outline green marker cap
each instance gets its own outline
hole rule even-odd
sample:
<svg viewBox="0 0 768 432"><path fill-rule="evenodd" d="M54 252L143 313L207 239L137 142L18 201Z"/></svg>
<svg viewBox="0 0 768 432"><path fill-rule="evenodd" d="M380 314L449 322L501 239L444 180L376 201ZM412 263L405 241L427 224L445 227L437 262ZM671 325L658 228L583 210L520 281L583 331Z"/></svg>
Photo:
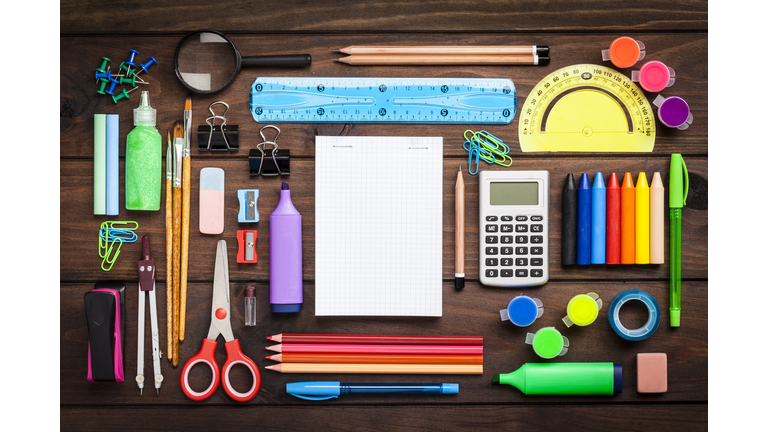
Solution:
<svg viewBox="0 0 768 432"><path fill-rule="evenodd" d="M689 185L687 168L681 154L672 154L670 163L669 186L669 208L682 208L686 203ZM683 178L685 184L683 185Z"/></svg>

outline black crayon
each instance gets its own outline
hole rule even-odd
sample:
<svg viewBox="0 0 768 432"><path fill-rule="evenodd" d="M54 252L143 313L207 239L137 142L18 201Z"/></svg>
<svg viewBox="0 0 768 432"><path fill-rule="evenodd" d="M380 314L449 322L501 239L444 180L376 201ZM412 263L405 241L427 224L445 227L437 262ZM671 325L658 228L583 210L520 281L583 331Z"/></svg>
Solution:
<svg viewBox="0 0 768 432"><path fill-rule="evenodd" d="M573 176L570 172L566 178L562 196L562 228L561 251L562 265L576 265L577 214L577 190Z"/></svg>

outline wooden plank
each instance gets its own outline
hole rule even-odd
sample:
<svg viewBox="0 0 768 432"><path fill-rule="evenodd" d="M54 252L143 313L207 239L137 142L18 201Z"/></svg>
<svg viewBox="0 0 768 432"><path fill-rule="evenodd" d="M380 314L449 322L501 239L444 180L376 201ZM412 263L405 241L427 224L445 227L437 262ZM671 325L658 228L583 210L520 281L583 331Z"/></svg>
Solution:
<svg viewBox="0 0 768 432"><path fill-rule="evenodd" d="M212 279L216 242L222 238L227 240L231 265L230 278L234 281L267 281L269 276L269 215L277 205L281 181L288 181L292 191L292 199L303 219L303 259L305 280L313 280L315 263L314 232L314 161L310 159L296 159L292 161L291 175L283 178L250 178L246 160L204 158L192 157L189 281L206 281ZM166 281L164 212L125 211L121 161L121 216L92 216L92 163L87 160L63 160L61 164L60 196L61 200L60 215L61 281L92 281L106 277L137 281L135 262L141 255L141 242L124 244L120 256L109 274L100 270L101 260L97 252L97 235L100 224L106 220L133 220L139 223L138 236L149 235L158 267L157 280ZM661 172L665 183L668 177L669 158L584 158L561 157L557 158L516 159L512 167L517 170L550 170L550 279L623 279L669 279L669 265L593 266L561 267L560 262L561 192L566 173L589 172L590 180L596 171L602 171L607 178L611 171L632 173L635 180L639 171L645 171L650 177L655 170ZM707 201L707 158L686 157L691 182L688 203L683 212L683 278L707 279L708 212ZM206 166L222 167L226 173L225 230L223 236L203 235L199 233L199 171ZM237 224L238 203L236 190L257 187L261 193L258 202L260 222L252 227L258 230L257 248L258 264L236 264L236 229L251 229L251 224ZM453 192L458 164L466 165L466 159L448 158L444 160L443 245L443 279L452 279L454 274L454 205ZM465 175L466 189L466 275L471 280L478 280L478 185L476 176ZM483 169L502 169L497 166L484 165Z"/></svg>
<svg viewBox="0 0 768 432"><path fill-rule="evenodd" d="M667 2L653 0L628 8L626 4L603 0L586 3L558 0L540 8L533 3L496 1L464 2L455 0L422 2L409 0L394 3L377 0L366 0L350 2L288 0L267 5L257 1L217 4L213 10L211 3L199 1L189 2L185 8L177 9L174 2L167 0L152 2L141 0L126 1L112 7L95 1L80 2L65 0L60 5L60 32L71 34L103 33L184 32L205 28L236 32L369 32L386 33L410 31L505 31L530 31L619 30L625 32L657 30L708 30L707 2L696 1L692 3L683 1Z"/></svg>
<svg viewBox="0 0 768 432"><path fill-rule="evenodd" d="M230 104L229 123L239 125L241 150L235 155L197 152L195 132L192 152L193 158L244 158L261 140L258 131L264 125L256 123L249 111L248 98L253 80L259 76L476 77L510 77L516 85L519 110L532 87L551 72L570 65L587 63L605 65L600 54L620 33L592 34L489 34L458 34L442 33L437 35L419 34L397 35L297 35L289 38L282 35L234 35L233 40L244 55L288 53L311 53L314 62L310 68L265 68L242 71L231 87L216 95L193 95L193 129L205 124L210 103L221 100ZM60 125L61 157L93 157L93 113L115 113L120 115L121 143L133 127L133 109L137 107L139 91L149 90L153 108L157 109L157 126L163 137L176 120L181 120L187 91L176 78L173 68L173 54L181 35L162 36L110 37L61 37ZM633 35L647 44L647 60L660 60L677 71L677 81L665 95L678 95L689 103L695 121L687 131L669 130L657 121L658 130L653 154L639 154L646 158L676 153L706 155L708 151L708 82L707 55L708 37L706 33L642 34ZM434 44L493 45L544 43L551 46L552 63L545 67L459 66L435 67L355 67L334 63L332 50L353 44L400 44L425 45ZM282 132L277 144L291 150L292 156L313 156L315 135L362 135L371 136L406 135L444 136L445 155L467 157L462 147L466 125L317 124L279 124ZM114 103L109 96L96 94L98 87L93 77L102 56L110 58L113 71L123 61L127 60L130 48L139 51L138 60L145 63L152 54L158 61L143 78L151 84L131 93L129 99ZM521 152L518 137L518 115L509 125L484 127L510 145L513 158L544 156ZM570 153L580 157L594 154ZM646 97L652 102L654 93Z"/></svg>
<svg viewBox="0 0 768 432"><path fill-rule="evenodd" d="M388 405L441 403L453 405L466 404L603 404L705 402L708 394L708 284L704 282L685 282L683 287L681 328L673 329L668 326L668 285L665 281L645 282L550 282L545 287L516 291L486 288L469 282L463 291L455 292L452 282L443 284L443 317L433 319L356 317L315 317L314 312L314 285L305 283L303 310L297 314L273 315L268 308L269 288L267 283L231 282L232 326L245 354L255 361L261 372L261 389L251 404L305 405L309 403L285 394L285 384L289 382L316 380L376 382L380 380L391 381L451 382L460 384L460 397L426 398L418 396L347 398L324 402L324 405L361 404ZM480 375L393 376L389 375L281 374L263 368L273 362L263 357L272 353L263 348L272 344L265 336L282 333L440 334L480 335L484 337L484 374ZM125 371L126 381L122 383L95 383L86 381L87 328L83 307L83 296L93 284L62 284L60 288L60 398L62 406L99 405L142 405L147 406L236 404L220 389L205 402L194 403L185 397L180 388L180 371L185 361L197 353L209 328L212 287L210 282L189 284L186 339L179 347L180 366L174 369L166 359L162 360L163 385L158 398L150 388L142 398L134 381L136 366L137 298L138 288L136 282L128 281L127 292ZM610 397L527 396L512 387L491 384L492 375L514 371L524 363L542 361L524 341L526 333L546 326L556 326L570 341L570 350L560 360L568 362L607 361L622 364L624 369L623 393ZM640 289L653 296L661 307L661 322L656 332L645 341L631 342L621 338L608 326L607 311L611 298L626 289ZM636 354L640 352L663 352L668 354L668 393L642 396L636 392ZM575 295L596 291L604 301L597 320L588 327L565 328L561 320L568 301ZM529 328L519 328L500 320L499 312L521 291L540 299L544 306L544 315ZM244 327L244 287L249 284L256 285L257 326ZM648 319L645 307L629 303L622 310L621 321L627 328L638 328ZM193 388L202 391L210 381L210 372L196 367L190 375ZM233 369L232 381L239 391L250 389L250 377L244 368ZM158 311L165 311L165 285L157 283ZM166 313L160 312L159 317L161 350L165 347ZM226 356L221 339L217 351L217 362L222 366ZM145 347L145 374L151 374L150 349ZM145 344L149 347L149 327L147 318Z"/></svg>

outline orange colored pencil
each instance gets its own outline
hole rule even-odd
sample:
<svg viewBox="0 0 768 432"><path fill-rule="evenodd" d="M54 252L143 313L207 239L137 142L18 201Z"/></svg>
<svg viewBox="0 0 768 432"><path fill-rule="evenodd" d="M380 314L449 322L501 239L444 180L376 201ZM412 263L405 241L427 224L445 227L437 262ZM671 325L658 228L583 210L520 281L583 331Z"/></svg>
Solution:
<svg viewBox="0 0 768 432"><path fill-rule="evenodd" d="M298 353L282 353L265 357L268 359L285 363L345 363L368 364L476 364L483 365L483 355L404 355L392 354L388 355L366 354L320 354Z"/></svg>
<svg viewBox="0 0 768 432"><path fill-rule="evenodd" d="M621 264L635 264L635 198L636 194L632 179L631 173L626 172L621 189Z"/></svg>

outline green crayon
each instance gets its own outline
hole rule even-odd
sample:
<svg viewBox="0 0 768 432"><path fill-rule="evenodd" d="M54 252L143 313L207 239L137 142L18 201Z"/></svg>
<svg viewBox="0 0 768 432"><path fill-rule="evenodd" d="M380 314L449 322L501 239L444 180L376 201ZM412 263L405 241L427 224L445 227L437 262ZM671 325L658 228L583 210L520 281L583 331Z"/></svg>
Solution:
<svg viewBox="0 0 768 432"><path fill-rule="evenodd" d="M594 363L527 363L514 372L493 376L493 383L510 385L516 387L525 394L556 395L613 395L622 391L622 366L607 362L596 362Z"/></svg>

